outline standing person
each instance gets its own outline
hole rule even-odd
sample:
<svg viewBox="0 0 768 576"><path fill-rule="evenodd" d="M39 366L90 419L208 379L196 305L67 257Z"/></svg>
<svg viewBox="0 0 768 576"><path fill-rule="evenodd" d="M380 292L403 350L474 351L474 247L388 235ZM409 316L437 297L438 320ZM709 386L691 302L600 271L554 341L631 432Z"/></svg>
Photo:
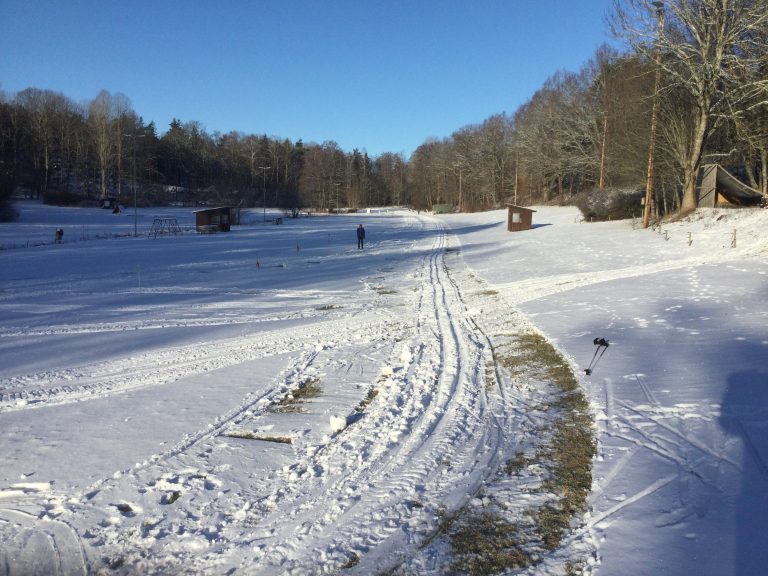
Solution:
<svg viewBox="0 0 768 576"><path fill-rule="evenodd" d="M358 249L364 249L365 230L362 224L359 224L358 228L357 229Z"/></svg>

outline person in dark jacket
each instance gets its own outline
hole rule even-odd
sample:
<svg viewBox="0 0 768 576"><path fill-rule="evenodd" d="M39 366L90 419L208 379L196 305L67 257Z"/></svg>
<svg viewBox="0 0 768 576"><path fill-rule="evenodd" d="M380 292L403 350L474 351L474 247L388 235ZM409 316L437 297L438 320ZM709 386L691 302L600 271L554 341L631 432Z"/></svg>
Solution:
<svg viewBox="0 0 768 576"><path fill-rule="evenodd" d="M358 249L363 249L364 245L365 234L365 230L362 224L359 224L358 228L357 229Z"/></svg>

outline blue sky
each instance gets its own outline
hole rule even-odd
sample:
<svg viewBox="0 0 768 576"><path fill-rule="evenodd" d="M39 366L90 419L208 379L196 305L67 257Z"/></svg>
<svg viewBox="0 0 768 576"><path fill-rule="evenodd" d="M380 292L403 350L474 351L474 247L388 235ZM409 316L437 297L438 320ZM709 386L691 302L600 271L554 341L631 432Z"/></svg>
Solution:
<svg viewBox="0 0 768 576"><path fill-rule="evenodd" d="M161 134L173 118L199 121L209 133L236 131L314 142L334 140L346 151L358 148L375 156L387 151L409 155L429 138L444 138L465 125L479 123L495 113L514 113L556 70L578 70L603 42L611 42L604 21L612 0L252 0L189 1L153 0L2 0L5 25L0 38L0 90L11 94L29 87L56 90L79 102L93 99L102 89L127 95L134 109L146 122L155 121Z"/></svg>

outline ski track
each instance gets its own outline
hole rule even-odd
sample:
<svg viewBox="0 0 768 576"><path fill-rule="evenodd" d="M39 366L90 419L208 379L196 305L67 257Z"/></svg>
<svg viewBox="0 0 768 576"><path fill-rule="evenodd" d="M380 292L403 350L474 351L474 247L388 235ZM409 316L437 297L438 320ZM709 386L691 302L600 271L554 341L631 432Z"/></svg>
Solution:
<svg viewBox="0 0 768 576"><path fill-rule="evenodd" d="M288 320L304 320L327 316L318 312L317 307L299 309L292 313L268 314L232 314L225 311L227 307L240 310L236 303L230 300L224 307L209 303L196 305L185 312L185 317L173 316L158 318L152 321L147 320L89 323L83 322L72 325L62 324L47 325L43 328L31 328L27 326L7 326L0 328L0 339L24 336L39 336L96 334L142 330L154 330L170 328L184 328L226 326L237 324L254 324L276 322L284 322ZM217 320L204 312L213 310L225 319ZM44 291L35 296L44 300L52 292ZM146 292L165 293L157 289L143 291ZM314 297L315 293L308 293L307 298ZM199 318L187 316L200 314ZM275 293L273 298L279 298L279 294ZM36 305L35 309L39 312L40 306ZM295 297L296 293L291 291L291 296ZM164 306L159 306L158 309L163 310ZM79 307L73 304L74 310ZM24 310L23 306L15 307ZM29 298L29 294L25 292L26 297Z"/></svg>
<svg viewBox="0 0 768 576"><path fill-rule="evenodd" d="M707 264L741 260L759 253L750 249L746 249L723 254L702 255L696 257L638 265L624 268L604 270L593 270L577 274L570 273L557 276L542 276L504 284L500 284L495 287L504 293L508 301L514 305L519 305L530 301L548 297L559 293L571 290L614 280L647 276L657 273L684 268L693 268Z"/></svg>
<svg viewBox="0 0 768 576"><path fill-rule="evenodd" d="M500 463L504 447L514 446L521 428L539 426L524 395L505 390L494 357L494 345L464 298L469 286L446 264L455 249L438 219L410 217L410 228L437 227L428 250L416 242L405 249L425 249L420 265L412 272L415 293L379 308L382 285L390 268L363 280L367 297L358 308L338 310L305 307L288 311L229 316L221 325L301 320L300 326L185 346L172 347L102 363L0 379L0 412L34 409L104 398L284 353L291 359L269 387L254 392L202 429L189 432L167 451L99 480L79 495L61 495L50 489L20 482L0 491L0 538L44 559L36 566L38 573L83 574L109 567L115 574L187 572L191 573L308 574L337 573L366 574L392 571L412 557L435 535L441 515L466 505ZM623 380L636 384L645 402L634 403L616 397L612 380L593 392L602 441L621 450L603 477L595 480L592 494L593 512L565 539L565 548L598 541L611 520L645 499L674 488L680 499L656 524L670 527L706 510L721 491L724 469L740 470L743 465L718 427L719 407L706 405L662 406L643 374L627 374ZM267 446L262 450L286 451L282 468L250 470L258 456L225 436L229 429L270 429L275 402L298 385L325 374L380 393L361 415L348 404L344 429L303 431L289 449ZM531 279L493 286L513 305L603 282L689 267L691 287L703 295L695 266L752 256L742 250L724 255L701 256L619 269ZM82 334L174 327L212 326L204 317L168 317L142 321L4 328L0 337ZM647 453L670 463L673 471L616 501L610 485ZM378 378L356 381L364 373L361 362L379 363ZM220 456L235 450L242 452L242 463L222 465ZM766 477L768 468L753 446L750 453ZM34 292L41 298L56 286L40 283ZM0 565L11 561L0 553Z"/></svg>
<svg viewBox="0 0 768 576"><path fill-rule="evenodd" d="M359 329L350 331L348 318L324 319L298 328L272 331L254 338L239 338L164 349L115 361L0 380L0 411L23 410L84 401L168 382L276 354L289 353L292 359L271 387L254 394L201 430L189 433L169 450L93 484L78 497L28 492L14 501L15 508L0 509L0 518L41 505L40 516L59 526L77 526L84 548L79 569L108 566L118 573L184 571L221 573L240 568L254 574L333 573L355 559L355 573L394 568L436 532L440 510L452 511L467 503L500 461L512 408L498 385L488 387L486 368L492 361L492 344L473 317L445 261L449 238L441 226L413 277L418 291L411 298L412 314L404 315L395 306L382 312L374 300L350 314L360 318ZM270 418L270 408L289 390L319 374L340 373L347 379L356 358L339 359L338 353L355 344L386 358L379 380L367 383L380 393L362 415L347 414L348 425L342 430L296 442L294 463L260 476L240 470L249 479L232 486L239 472L216 464L217 454L233 448L221 435L234 427L252 429ZM436 219L413 219L412 226L440 226ZM170 507L167 494L183 494L183 498ZM416 318L408 325L396 317ZM375 292L375 278L365 285ZM135 496L125 503L125 493Z"/></svg>
<svg viewBox="0 0 768 576"><path fill-rule="evenodd" d="M410 531L414 525L429 533L433 518L423 519L424 505L416 505L427 497L444 500L446 488L463 487L462 502L476 487L451 477L444 455L450 453L452 462L473 458L477 440L483 441L482 434L475 433L483 418L483 382L471 368L481 365L476 343L474 358L463 343L458 290L448 281L442 258L446 237L442 233L432 248L425 265L428 277L419 281L420 291L417 308L417 333L399 356L412 359L404 366L399 366L390 388L395 395L385 403L396 407L366 417L362 422L346 431L301 468L321 467L332 471L309 479L322 487L308 490L303 481L281 485L278 496L267 497L279 509L259 521L259 532L253 543L266 538L279 542L292 541L291 546L268 547L262 543L253 557L242 558L241 565L258 566L255 573L305 574L309 570L318 571L318 557L325 572L335 571L355 554L374 549L396 534L401 545L413 547L420 539ZM306 531L297 537L291 524L283 522L287 509L290 516L312 519ZM460 477L477 465L471 462L457 467ZM321 493L325 497L307 501L305 493ZM472 406L475 396L481 399L480 406ZM434 331L440 338L429 338Z"/></svg>
<svg viewBox="0 0 768 576"><path fill-rule="evenodd" d="M599 417L601 453L605 445L616 452L616 458L601 478L595 478L591 495L592 509L584 526L568 535L566 546L586 536L593 542L600 542L616 517L641 515L647 498L654 498L657 506L664 506L654 521L654 526L677 528L689 524L695 527L695 520L705 517L721 498L729 494L728 479L743 473L744 463L734 440L725 437L718 421L723 415L719 406L704 404L664 405L659 402L643 374L628 374L623 378L628 382L636 382L645 401L633 402L615 397L612 391L613 383L605 379L605 395L593 394L594 400L603 398L594 408ZM638 491L625 492L619 487L612 486L615 480L626 474L630 466L650 457L659 461L658 469L667 472Z"/></svg>
<svg viewBox="0 0 768 576"><path fill-rule="evenodd" d="M220 340L187 346L161 349L144 354L72 369L58 370L0 379L0 412L34 408L100 398L144 387L161 385L190 376L286 352L295 353L314 341L326 339L332 334L344 333L345 319L327 320L322 323L296 328L270 331L268 335ZM386 320L374 317L369 321L381 328Z"/></svg>

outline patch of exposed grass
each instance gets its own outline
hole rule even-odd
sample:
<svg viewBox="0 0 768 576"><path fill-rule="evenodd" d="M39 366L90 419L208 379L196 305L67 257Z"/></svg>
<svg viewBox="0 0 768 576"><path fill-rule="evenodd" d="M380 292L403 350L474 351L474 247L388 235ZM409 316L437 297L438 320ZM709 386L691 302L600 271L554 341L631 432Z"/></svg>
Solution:
<svg viewBox="0 0 768 576"><path fill-rule="evenodd" d="M520 537L517 527L497 514L488 512L477 514L471 514L447 520L442 525L450 540L454 558L450 568L452 572L474 576L491 575L514 569L527 567L532 561L524 549L524 540Z"/></svg>
<svg viewBox="0 0 768 576"><path fill-rule="evenodd" d="M559 546L563 535L569 528L572 517L586 509L586 503L592 482L592 459L596 451L596 443L592 428L592 417L589 411L589 405L570 367L552 344L538 334L525 334L518 337L519 355L511 358L505 365L512 370L535 370L544 376L560 393L549 407L556 414L551 429L552 439L539 455L550 471L550 477L544 480L543 489L558 495L558 500L533 512L538 531L546 548L552 551Z"/></svg>
<svg viewBox="0 0 768 576"><path fill-rule="evenodd" d="M252 439L250 440L256 439L256 435L252 431L238 430L229 430L222 433L222 436L241 439Z"/></svg>
<svg viewBox="0 0 768 576"><path fill-rule="evenodd" d="M258 440L276 443L288 444L292 444L292 438L288 437L276 436L257 436L255 440Z"/></svg>
<svg viewBox="0 0 768 576"><path fill-rule="evenodd" d="M543 432L541 445L534 456L519 451L501 467L501 471L509 475L517 474L530 464L539 464L547 470L541 489L543 493L556 495L544 504L529 511L534 528L527 532L492 513L474 514L461 511L441 529L449 536L455 561L452 567L455 571L468 574L494 574L530 565L535 562L525 550L554 550L559 547L575 516L585 511L592 482L592 462L596 447L589 404L570 366L552 344L539 334L527 333L518 335L503 334L499 337L512 342L496 352L496 363L514 376L526 375L552 386L553 398L537 409L547 412L550 424ZM579 574L583 569L582 565L571 563L568 574Z"/></svg>
<svg viewBox="0 0 768 576"><path fill-rule="evenodd" d="M181 492L178 490L174 490L168 494L164 494L161 499L161 504L166 505L170 505L176 502L181 496Z"/></svg>
<svg viewBox="0 0 768 576"><path fill-rule="evenodd" d="M530 459L526 457L524 452L518 451L515 456L507 461L502 468L505 474L509 475L513 475L518 473L530 463Z"/></svg>
<svg viewBox="0 0 768 576"><path fill-rule="evenodd" d="M497 384L497 378L495 370L495 363L488 363L485 368L486 390L491 391Z"/></svg>
<svg viewBox="0 0 768 576"><path fill-rule="evenodd" d="M546 549L553 550L559 546L562 536L563 530L567 527L570 520L570 516L564 508L549 504L532 511L535 520L538 533L541 538Z"/></svg>
<svg viewBox="0 0 768 576"><path fill-rule="evenodd" d="M507 356L502 364L506 367L514 371L538 369L550 370L565 366L564 361L557 351L543 336L533 333L527 333L516 336L516 342L518 349L516 354Z"/></svg>
<svg viewBox="0 0 768 576"><path fill-rule="evenodd" d="M383 287L384 286L377 286L373 289L380 295L392 295L397 293L395 290Z"/></svg>
<svg viewBox="0 0 768 576"><path fill-rule="evenodd" d="M566 564L565 568L566 572L566 576L582 576L586 569L586 562L581 561L574 563L570 562Z"/></svg>
<svg viewBox="0 0 768 576"><path fill-rule="evenodd" d="M492 289L489 289L478 292L478 295L485 296L494 296L499 294L500 293L496 290Z"/></svg>
<svg viewBox="0 0 768 576"><path fill-rule="evenodd" d="M334 304L327 304L316 307L316 310L321 311L325 311L344 308L343 307L342 305Z"/></svg>
<svg viewBox="0 0 768 576"><path fill-rule="evenodd" d="M543 488L558 495L558 503L550 505L542 514L536 515L538 526L546 547L552 551L559 546L562 535L570 526L570 521L573 516L584 511L592 482L592 459L596 452L596 442L592 432L590 415L580 408L563 410L563 416L554 425L553 437L550 445L543 455L551 464L551 476L543 483ZM565 404L580 405L582 401L572 402L565 398Z"/></svg>
<svg viewBox="0 0 768 576"><path fill-rule="evenodd" d="M350 569L354 567L359 563L360 559L359 555L355 552L351 552L348 560L342 567L342 569Z"/></svg>
<svg viewBox="0 0 768 576"><path fill-rule="evenodd" d="M303 412L302 405L310 399L320 396L322 393L322 389L319 384L319 379L313 378L306 381L293 390L286 394L277 404L273 409L274 412L283 413L290 413Z"/></svg>
<svg viewBox="0 0 768 576"><path fill-rule="evenodd" d="M379 390L375 388L371 388L367 395L358 405L354 410L359 413L366 411L365 410L377 396L379 394Z"/></svg>
<svg viewBox="0 0 768 576"><path fill-rule="evenodd" d="M284 436L276 436L260 435L250 431L242 430L230 430L221 434L226 437L261 441L288 444L292 444L292 438Z"/></svg>

